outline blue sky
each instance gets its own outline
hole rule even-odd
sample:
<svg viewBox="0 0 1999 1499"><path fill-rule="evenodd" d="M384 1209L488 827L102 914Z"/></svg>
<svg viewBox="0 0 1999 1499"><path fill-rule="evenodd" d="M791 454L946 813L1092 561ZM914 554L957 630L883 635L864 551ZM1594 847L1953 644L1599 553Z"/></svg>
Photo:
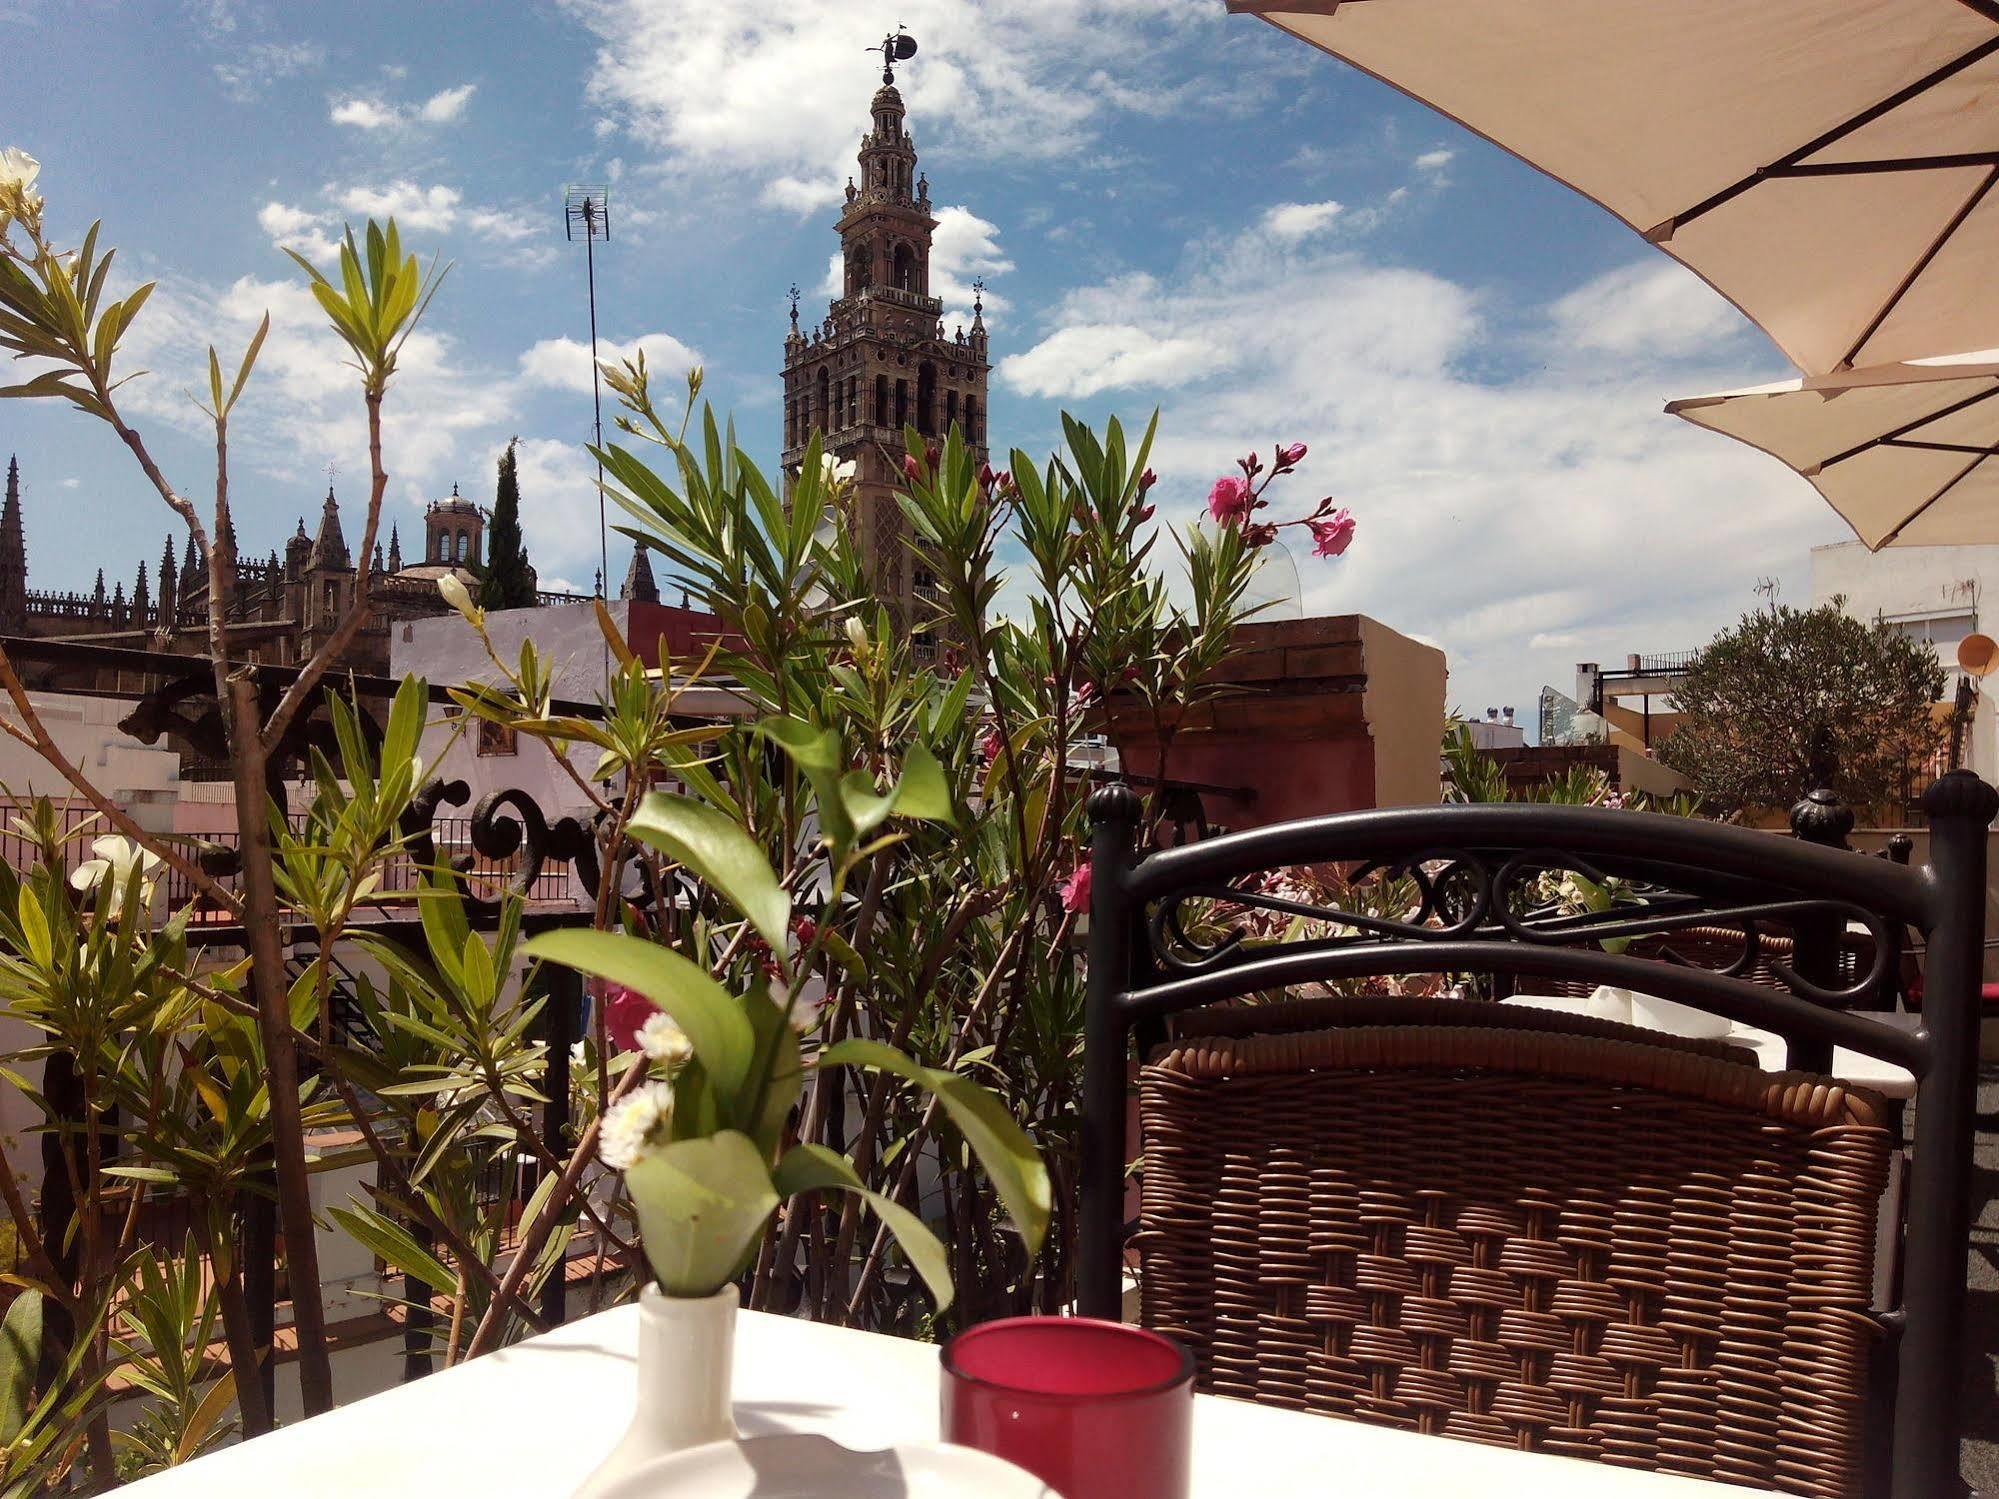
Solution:
<svg viewBox="0 0 1999 1499"><path fill-rule="evenodd" d="M331 464L354 531L366 477L360 404L279 241L321 257L342 223L394 211L412 245L456 263L391 400L389 517L420 533L421 504L452 486L486 500L499 446L520 437L529 551L545 579L588 586L596 558L581 261L563 240L558 190L566 180L613 181L616 237L598 264L601 331L672 371L698 356L749 451L774 465L787 286L823 310L835 207L878 75L864 48L901 20L923 46L900 80L941 223L933 281L956 310L983 273L996 367L989 423L995 442L1045 453L1065 408L1094 420L1162 411L1160 518L1184 521L1237 451L1296 439L1313 449L1278 509L1333 493L1359 517L1359 540L1339 563L1296 558L1306 612L1366 612L1449 652L1453 706L1530 705L1543 682L1568 686L1574 661L1693 646L1751 604L1764 576L1804 598L1807 548L1846 534L1807 486L1764 457L1661 415L1663 399L1783 376L1781 357L1717 297L1584 201L1392 92L1212 0L910 0L878 13L848 0L552 0L301 5L265 0L0 0L0 141L38 156L53 226L72 237L95 215L128 274L161 283L127 346L152 373L128 391L174 482L204 492L213 464L185 390L209 340L236 351L267 308L276 330L236 424L234 495L245 548L267 550L316 512ZM171 519L103 429L51 404L0 405L0 449L22 456L32 587L84 587L157 558Z"/></svg>

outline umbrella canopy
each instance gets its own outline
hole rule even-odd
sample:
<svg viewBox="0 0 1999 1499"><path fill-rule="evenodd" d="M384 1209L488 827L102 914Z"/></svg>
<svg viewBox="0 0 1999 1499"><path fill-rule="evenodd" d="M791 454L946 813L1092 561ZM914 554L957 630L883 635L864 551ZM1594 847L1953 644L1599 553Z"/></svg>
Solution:
<svg viewBox="0 0 1999 1499"><path fill-rule="evenodd" d="M1999 345L1999 191L1999 0L1364 0L1227 0L1233 11L1254 13L1427 104L1596 201L1708 281L1763 329L1808 374Z"/></svg>
<svg viewBox="0 0 1999 1499"><path fill-rule="evenodd" d="M1670 402L1666 411L1769 452L1810 481L1872 550L1891 545L1943 545L1999 542L1999 355L1996 349L1974 354L1879 367Z"/></svg>

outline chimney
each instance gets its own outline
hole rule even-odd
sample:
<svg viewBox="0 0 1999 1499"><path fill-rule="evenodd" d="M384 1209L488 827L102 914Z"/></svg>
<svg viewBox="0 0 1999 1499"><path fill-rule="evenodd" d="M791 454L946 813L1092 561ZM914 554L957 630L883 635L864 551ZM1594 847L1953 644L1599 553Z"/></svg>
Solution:
<svg viewBox="0 0 1999 1499"><path fill-rule="evenodd" d="M1515 723L1515 708L1512 706L1507 706L1502 709L1503 715L1503 723L1508 726L1513 726Z"/></svg>

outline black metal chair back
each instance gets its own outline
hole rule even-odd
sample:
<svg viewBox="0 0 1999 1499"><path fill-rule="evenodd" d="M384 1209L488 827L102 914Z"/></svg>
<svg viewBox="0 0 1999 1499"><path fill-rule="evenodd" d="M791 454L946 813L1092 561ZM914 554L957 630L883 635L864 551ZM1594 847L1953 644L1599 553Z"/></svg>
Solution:
<svg viewBox="0 0 1999 1499"><path fill-rule="evenodd" d="M1827 1072L1836 1045L1902 1066L1918 1080L1899 1304L1881 1323L1899 1342L1890 1453L1892 1499L1931 1499L1959 1492L1960 1392L1985 907L1986 831L1999 809L1999 794L1968 772L1951 772L1926 792L1930 862L1919 868L1727 825L1619 810L1535 805L1439 806L1344 814L1281 824L1143 854L1137 848L1142 806L1130 788L1113 784L1092 794L1092 893L1083 1104L1079 1308L1086 1316L1120 1315L1128 1070L1134 1036L1146 1052L1178 1012L1303 984L1407 974L1482 974L1608 984L1660 996L1785 1037L1794 1069ZM1266 892L1249 877L1300 866L1383 872L1413 882L1415 910L1399 914L1324 908ZM1190 936L1187 916L1206 902L1307 918L1331 934L1257 944ZM1917 932L1927 949L1922 1027L1912 1033L1861 1013L1891 991L1903 932ZM1741 932L1742 952L1722 968L1699 968L1633 950L1627 940L1701 927ZM1568 872L1601 887L1623 881L1628 899L1600 910L1549 903L1546 880ZM1873 966L1858 976L1841 975L1836 947L1855 924L1872 935ZM1761 938L1782 929L1796 944L1789 964L1773 964ZM1776 969L1790 992L1748 980L1757 964Z"/></svg>

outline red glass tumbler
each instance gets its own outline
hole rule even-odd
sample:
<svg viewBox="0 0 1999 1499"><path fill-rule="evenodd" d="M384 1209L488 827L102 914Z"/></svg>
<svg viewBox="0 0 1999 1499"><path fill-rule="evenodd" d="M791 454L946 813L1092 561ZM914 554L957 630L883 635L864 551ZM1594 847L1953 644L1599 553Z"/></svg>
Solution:
<svg viewBox="0 0 1999 1499"><path fill-rule="evenodd" d="M1183 1345L1152 1331L1103 1320L1059 1317L1022 1317L979 1324L958 1335L942 1351L941 1427L944 1440L984 1450L1030 1471L1067 1499L1183 1499L1188 1494L1194 1361Z"/></svg>

